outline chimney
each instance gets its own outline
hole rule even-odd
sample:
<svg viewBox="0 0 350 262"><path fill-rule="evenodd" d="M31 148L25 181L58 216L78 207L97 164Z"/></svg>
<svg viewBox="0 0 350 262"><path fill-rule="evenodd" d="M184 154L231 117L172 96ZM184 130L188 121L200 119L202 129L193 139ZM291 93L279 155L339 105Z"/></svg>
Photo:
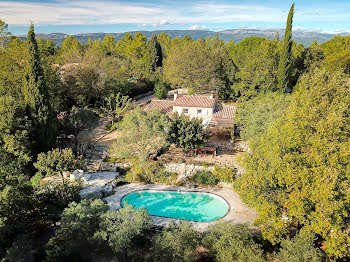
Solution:
<svg viewBox="0 0 350 262"><path fill-rule="evenodd" d="M178 93L176 90L174 93L174 101L177 99Z"/></svg>
<svg viewBox="0 0 350 262"><path fill-rule="evenodd" d="M214 98L212 93L211 95L210 93L210 99L213 99Z"/></svg>

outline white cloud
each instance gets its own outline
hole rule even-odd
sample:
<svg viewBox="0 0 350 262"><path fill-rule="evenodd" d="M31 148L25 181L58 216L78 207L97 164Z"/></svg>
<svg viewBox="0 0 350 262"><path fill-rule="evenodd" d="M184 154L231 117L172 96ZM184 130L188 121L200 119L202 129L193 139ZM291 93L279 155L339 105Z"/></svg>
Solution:
<svg viewBox="0 0 350 262"><path fill-rule="evenodd" d="M148 25L145 23L141 24L138 24L137 27L142 28L146 27Z"/></svg>
<svg viewBox="0 0 350 262"><path fill-rule="evenodd" d="M120 24L124 23L141 25L141 28L145 24L159 27L171 24L192 24L196 25L214 23L241 22L249 21L252 22L281 22L285 23L286 17L284 10L278 7L269 7L266 5L233 4L207 1L180 1L180 3L173 1L169 1L153 3L139 1L101 0L55 0L51 2L44 3L36 0L22 2L11 0L0 1L0 18L10 25L26 25L32 22L37 25L89 25ZM308 21L320 21L324 22L329 21L335 22L340 21L347 21L348 17L347 11L350 6L345 4L341 10L334 9L329 3L329 6L324 5L317 8L303 8L303 12L296 11L294 20L299 22Z"/></svg>
<svg viewBox="0 0 350 262"><path fill-rule="evenodd" d="M206 26L200 25L194 25L188 28L190 30L205 30L208 28Z"/></svg>
<svg viewBox="0 0 350 262"><path fill-rule="evenodd" d="M162 20L158 22L153 24L154 27L159 27L170 24L167 20Z"/></svg>
<svg viewBox="0 0 350 262"><path fill-rule="evenodd" d="M96 0L88 1L74 1L63 0L51 3L31 2L26 2L0 1L0 15L1 19L12 25L24 25L32 22L38 25L56 25L83 24L87 25L129 23L154 23L157 16L162 15L163 11L159 8L155 6L143 4L144 5L109 1L100 1Z"/></svg>

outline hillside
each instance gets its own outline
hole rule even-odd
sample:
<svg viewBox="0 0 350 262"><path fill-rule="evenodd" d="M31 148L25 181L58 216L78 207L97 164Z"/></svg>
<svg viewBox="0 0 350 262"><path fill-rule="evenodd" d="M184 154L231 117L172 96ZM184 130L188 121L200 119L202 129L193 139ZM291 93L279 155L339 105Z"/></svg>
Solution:
<svg viewBox="0 0 350 262"><path fill-rule="evenodd" d="M268 29L264 30L258 29L233 29L216 32L212 31L196 30L167 30L145 31L134 31L130 32L133 36L136 32L140 32L149 38L150 38L152 34L159 34L163 32L168 34L173 38L177 37L182 38L188 35L194 39L198 39L202 37L214 36L218 32L219 37L227 42L231 40L238 42L247 37L254 36L271 39L275 38L277 34L281 37L283 37L284 31L283 29ZM315 39L319 44L327 41L337 34L329 34L313 31L295 30L293 33L293 37L295 41L306 46L310 45ZM125 33L86 33L84 34L80 34L72 35L76 38L83 44L87 43L89 38L93 41L99 39L103 39L106 34L112 35L116 37L116 40L120 40L124 35ZM64 40L68 35L61 33L52 33L50 34L37 34L37 38L52 39L57 45L61 45ZM19 38L24 39L27 37L25 36L19 36Z"/></svg>

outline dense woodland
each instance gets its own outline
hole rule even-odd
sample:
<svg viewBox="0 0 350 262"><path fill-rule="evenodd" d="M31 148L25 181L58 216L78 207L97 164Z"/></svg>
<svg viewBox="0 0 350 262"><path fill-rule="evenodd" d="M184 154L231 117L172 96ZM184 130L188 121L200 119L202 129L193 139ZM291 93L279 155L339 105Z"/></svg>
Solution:
<svg viewBox="0 0 350 262"><path fill-rule="evenodd" d="M346 261L350 257L350 37L338 36L322 44L315 42L307 47L291 41L293 6L288 17L285 35L281 41L277 34L274 40L255 37L246 38L238 43L221 41L218 36L194 41L189 37L171 39L166 33L148 39L140 33L133 37L128 33L118 42L111 36L82 45L73 37L67 37L59 48L50 40L35 39L34 25L29 28L27 41L22 41L8 32L6 23L0 20L0 256L3 261L86 261L97 256L116 256L125 261L268 261L275 259L282 261ZM196 231L188 224L170 225L162 230L156 230L147 212L128 207L118 211L109 211L108 206L100 200L79 200L80 183L69 182L53 185L39 182L42 177L77 168L81 165L83 152L80 145L70 145L61 150L56 138L61 133L76 134L97 119L97 113L110 113L109 107L119 107L110 115L118 123L129 106L129 99L153 89L159 98L164 98L168 89L188 88L191 94L214 92L220 100L238 102L238 114L234 124L241 129L241 138L248 142L250 149L241 162L246 172L234 181L235 188L245 203L256 209L259 215L256 224L261 230L261 234L254 234L245 226L219 224L204 234ZM120 127L127 135L114 146L114 151L126 157L132 152L132 130L139 131L141 126L146 126L138 139L147 145L157 137L154 150L160 150L159 145L169 142L185 147L180 140L172 140L178 133L177 124L187 119L176 119L170 125L175 135L165 138L161 131L170 120L159 112L147 114L138 109L124 118ZM149 155L141 154L129 176L139 175ZM57 118L57 114L66 111L70 113L70 120ZM195 131L201 127L192 122ZM140 152L145 152L140 142ZM127 148L124 153L117 148Z"/></svg>

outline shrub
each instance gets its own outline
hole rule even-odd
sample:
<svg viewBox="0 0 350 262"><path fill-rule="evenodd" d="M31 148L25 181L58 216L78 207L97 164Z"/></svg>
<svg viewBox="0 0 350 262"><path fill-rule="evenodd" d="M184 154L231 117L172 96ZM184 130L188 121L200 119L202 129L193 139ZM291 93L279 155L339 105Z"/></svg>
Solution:
<svg viewBox="0 0 350 262"><path fill-rule="evenodd" d="M106 213L108 209L108 205L101 200L89 200L85 199L80 203L72 202L63 212L61 220L61 228L55 231L55 236L50 239L47 245L46 254L47 252L47 261L71 261L74 259L81 259L76 261L82 261L81 256L85 253L89 253L93 246L97 243L94 237L95 232L99 229L102 214Z"/></svg>
<svg viewBox="0 0 350 262"><path fill-rule="evenodd" d="M233 169L226 167L225 168L215 167L214 171L213 172L213 176L218 180L222 182L229 183L233 183L235 178L235 173Z"/></svg>
<svg viewBox="0 0 350 262"><path fill-rule="evenodd" d="M155 84L154 91L155 96L159 99L166 99L167 97L168 91L170 90L170 86L166 83L162 81L160 81Z"/></svg>
<svg viewBox="0 0 350 262"><path fill-rule="evenodd" d="M279 261L288 262L319 262L323 261L323 257L321 251L314 247L314 240L315 236L306 232L301 232L292 239L288 238L281 241L281 249L276 256Z"/></svg>
<svg viewBox="0 0 350 262"><path fill-rule="evenodd" d="M73 126L75 133L79 133L80 131L84 129L92 126L96 124L97 124L98 118L93 111L90 110L85 108L80 108L73 106L71 110L70 111L69 121L72 126Z"/></svg>
<svg viewBox="0 0 350 262"><path fill-rule="evenodd" d="M198 172L193 176L192 180L197 183L203 185L213 185L217 184L217 180L211 172L203 170Z"/></svg>
<svg viewBox="0 0 350 262"><path fill-rule="evenodd" d="M247 226L243 225L226 224L222 223L218 223L212 227L210 231L206 235L203 241L204 246L209 249L209 254L215 261L222 262L230 261L235 262L244 262L248 261L261 262L266 261L263 257L261 247L255 242L250 230Z"/></svg>
<svg viewBox="0 0 350 262"><path fill-rule="evenodd" d="M156 183L160 183L171 184L175 177L173 173L166 172L164 169L164 165L158 162L147 162L145 163L140 161L134 158L133 163L131 169L127 172L126 176L126 180L129 182L135 182Z"/></svg>
<svg viewBox="0 0 350 262"><path fill-rule="evenodd" d="M203 145L207 141L208 135L205 131L201 120L196 118L191 119L187 116L175 114L175 115L171 120L168 125L167 132L167 142L170 144L174 144L178 147L182 147L186 150L193 150L199 146Z"/></svg>
<svg viewBox="0 0 350 262"><path fill-rule="evenodd" d="M199 245L201 237L200 233L193 228L188 222L181 222L179 225L171 224L166 227L159 233L154 237L152 249L154 257L159 260L155 261L172 261L176 262L185 261L194 261L195 257L195 253L196 249Z"/></svg>
<svg viewBox="0 0 350 262"><path fill-rule="evenodd" d="M61 176L63 185L65 183L63 172L68 171L72 171L81 167L82 163L80 159L75 156L71 148L61 149L57 148L47 152L47 154L44 153L40 153L37 158L37 162L34 163L34 167L42 174L49 176L57 174Z"/></svg>
<svg viewBox="0 0 350 262"><path fill-rule="evenodd" d="M135 210L132 206L129 205L124 208L117 210L109 211L105 213L101 217L101 221L99 225L99 229L94 235L95 239L103 241L107 241L112 250L117 254L123 254L126 261L130 261L127 256L127 251L133 247L133 246L137 246L136 250L140 248L137 244L137 240L141 240L142 246L144 247L147 240L145 237L147 231L153 226L153 222L150 216L145 209L139 209Z"/></svg>
<svg viewBox="0 0 350 262"><path fill-rule="evenodd" d="M53 223L59 219L62 211L73 201L78 202L80 201L80 197L81 183L79 182L70 182L63 184L39 184L36 189L35 193L36 207L40 212L40 217L44 219L48 223Z"/></svg>

